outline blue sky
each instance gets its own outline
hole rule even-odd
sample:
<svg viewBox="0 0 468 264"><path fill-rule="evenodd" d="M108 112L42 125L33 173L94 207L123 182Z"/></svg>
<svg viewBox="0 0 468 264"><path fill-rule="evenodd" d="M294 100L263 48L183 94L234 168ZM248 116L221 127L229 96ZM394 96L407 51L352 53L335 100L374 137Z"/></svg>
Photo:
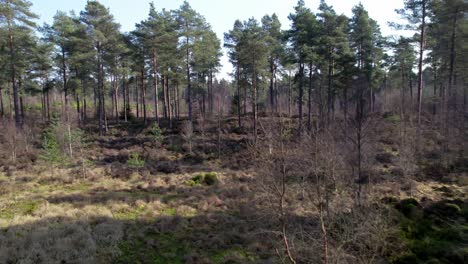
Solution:
<svg viewBox="0 0 468 264"><path fill-rule="evenodd" d="M207 19L218 36L222 41L223 37L223 33L232 28L233 24L236 19L246 20L251 17L259 19L266 14L276 13L282 22L284 30L289 27L288 15L292 12L298 0L189 0L190 5ZM395 35L396 33L386 26L387 21L396 21L398 18L393 9L402 8L403 4L403 0L327 0L328 4L333 6L337 13L351 16L351 10L353 6L361 2L368 11L371 17L379 22L384 35ZM101 3L110 9L117 22L121 24L123 31L131 31L134 27L134 25L147 17L150 0L100 0ZM39 24L46 22L50 23L57 10L66 11L74 10L78 15L81 10L83 10L87 0L32 0L33 5L32 10L40 16ZM183 2L183 0L155 0L154 2L157 9L177 9ZM225 77L233 69L224 55L221 61L223 66L219 77ZM315 11L320 1L318 0L305 0L307 6Z"/></svg>

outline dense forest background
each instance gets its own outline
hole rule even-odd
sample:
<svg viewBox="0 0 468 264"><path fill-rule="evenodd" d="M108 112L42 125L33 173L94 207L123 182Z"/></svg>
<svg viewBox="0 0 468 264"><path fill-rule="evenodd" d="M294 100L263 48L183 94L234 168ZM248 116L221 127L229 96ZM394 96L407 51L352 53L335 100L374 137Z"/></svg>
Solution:
<svg viewBox="0 0 468 264"><path fill-rule="evenodd" d="M468 4L465 0L404 0L404 8L396 11L404 23L388 22L393 29L414 32L412 37L391 38L382 35L378 24L361 4L354 6L351 18L338 13L323 0L315 13L300 0L289 17L291 27L284 31L276 14L269 14L259 19L237 20L220 41L207 20L185 1L177 10L158 10L154 4L150 4L147 18L136 25L132 32L123 32L108 9L97 1L89 1L80 13L58 11L51 24L37 25L38 15L31 12L32 3L25 0L0 0L0 234L0 263L164 263L464 263L467 259L467 178ZM229 79L218 79L224 47L234 70Z"/></svg>

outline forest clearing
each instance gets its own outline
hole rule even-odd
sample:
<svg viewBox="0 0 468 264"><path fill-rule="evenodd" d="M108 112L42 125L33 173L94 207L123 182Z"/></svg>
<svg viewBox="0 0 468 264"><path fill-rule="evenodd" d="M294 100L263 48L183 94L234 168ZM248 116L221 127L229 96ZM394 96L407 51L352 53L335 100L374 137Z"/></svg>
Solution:
<svg viewBox="0 0 468 264"><path fill-rule="evenodd" d="M412 37L383 36L379 25L361 2L353 7L351 17L336 12L326 1L321 1L316 10L299 0L287 17L291 27L285 28L276 14L234 22L221 39L205 17L184 0L178 9L168 10L152 3L144 8L147 18L135 25L135 30L125 33L108 8L97 1L87 1L81 12L57 12L51 24L37 25L38 14L31 12L33 3L25 0L0 0L0 263L387 263L395 264L468 262L468 111L467 104L468 4L462 0L402 0L403 8L395 11L402 21L388 23L396 31L412 31ZM233 67L228 78L221 77L223 55Z"/></svg>

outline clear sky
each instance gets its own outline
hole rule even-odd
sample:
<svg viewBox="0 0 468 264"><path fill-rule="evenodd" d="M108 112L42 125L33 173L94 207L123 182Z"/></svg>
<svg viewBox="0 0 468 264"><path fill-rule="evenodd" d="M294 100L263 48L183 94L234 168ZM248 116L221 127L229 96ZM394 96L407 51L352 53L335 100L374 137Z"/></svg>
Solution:
<svg viewBox="0 0 468 264"><path fill-rule="evenodd" d="M263 15L276 13L282 22L284 30L290 26L288 16L292 11L298 0L187 0L194 9L205 17L221 40L223 40L223 34L232 28L235 19L246 20L251 17L256 17L259 21ZM129 31L133 30L135 24L143 20L147 17L149 8L149 3L154 2L157 9L177 9L184 0L100 0L101 3L110 9L117 22L121 24L123 31ZM337 13L351 16L351 10L353 6L361 2L368 11L371 17L379 22L384 36L397 34L387 26L387 21L396 21L398 17L393 10L403 7L403 0L327 0L328 4L333 6ZM74 10L78 14L83 9L86 4L87 0L32 0L33 5L32 10L40 16L40 25L44 22L51 23L53 17L57 10L66 11ZM222 66L220 77L225 77L233 69L224 55L221 61ZM320 1L318 0L305 0L306 5L315 11Z"/></svg>

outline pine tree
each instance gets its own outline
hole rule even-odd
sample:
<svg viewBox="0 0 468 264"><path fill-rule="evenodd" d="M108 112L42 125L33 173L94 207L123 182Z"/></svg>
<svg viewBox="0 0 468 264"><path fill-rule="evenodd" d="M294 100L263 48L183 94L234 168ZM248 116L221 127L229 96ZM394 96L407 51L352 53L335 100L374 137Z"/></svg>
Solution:
<svg viewBox="0 0 468 264"><path fill-rule="evenodd" d="M30 9L32 5L31 2L24 0L0 0L0 26L5 28L7 36L8 62L10 70L9 76L13 89L13 95L15 119L16 126L19 127L22 125L22 118L19 97L19 83L20 76L18 76L19 67L21 67L20 62L22 54L18 46L25 42L21 42L32 35L32 31L36 26L33 20L38 18L36 14L32 13Z"/></svg>
<svg viewBox="0 0 468 264"><path fill-rule="evenodd" d="M405 0L403 9L396 10L397 13L409 22L405 25L398 25L394 24L397 28L401 28L409 30L415 30L419 31L419 40L418 75L418 85L417 102L418 106L417 109L418 115L417 138L418 143L416 144L419 152L419 143L421 135L421 114L422 108L423 86L423 61L425 48L426 34L427 21L429 14L429 7L431 0Z"/></svg>
<svg viewBox="0 0 468 264"><path fill-rule="evenodd" d="M192 93L192 67L194 59L193 53L193 49L196 41L199 37L205 23L204 18L193 9L186 0L182 5L176 12L179 34L182 43L180 49L184 51L185 57L185 65L187 88L188 119L192 123L193 116Z"/></svg>
<svg viewBox="0 0 468 264"><path fill-rule="evenodd" d="M275 101L275 88L277 76L278 69L280 65L280 60L284 54L284 35L281 29L281 24L277 15L273 14L272 16L266 15L262 18L262 26L263 30L267 33L266 38L266 42L268 50L268 60L270 77L269 92L269 99L270 109L272 113L276 110Z"/></svg>
<svg viewBox="0 0 468 264"><path fill-rule="evenodd" d="M97 90L98 106L97 113L99 121L99 133L102 137L104 133L105 122L107 122L105 108L104 94L105 86L105 60L104 55L110 51L115 43L116 39L120 37L119 29L120 25L114 22L114 17L108 12L110 11L97 1L88 1L84 11L81 12L81 21L87 25L87 32L92 40L95 51L94 59L96 67L95 71L97 78Z"/></svg>
<svg viewBox="0 0 468 264"><path fill-rule="evenodd" d="M311 32L315 27L314 23L315 17L309 8L305 7L305 4L303 0L299 0L295 9L295 13L289 15L289 19L292 23L292 27L287 34L288 38L292 45L294 53L294 60L298 65L299 70L297 75L298 89L299 96L298 97L298 107L299 121L298 134L301 134L303 127L303 106L305 69L307 57L310 57L311 48L310 43Z"/></svg>
<svg viewBox="0 0 468 264"><path fill-rule="evenodd" d="M228 53L229 61L233 64L234 68L234 72L236 83L237 91L236 93L237 105L238 127L241 128L242 126L241 111L241 107L242 102L241 97L241 77L242 73L241 72L242 68L240 56L240 44L244 28L244 24L240 20L236 20L234 24L233 29L228 32L224 34L224 47L228 49Z"/></svg>

